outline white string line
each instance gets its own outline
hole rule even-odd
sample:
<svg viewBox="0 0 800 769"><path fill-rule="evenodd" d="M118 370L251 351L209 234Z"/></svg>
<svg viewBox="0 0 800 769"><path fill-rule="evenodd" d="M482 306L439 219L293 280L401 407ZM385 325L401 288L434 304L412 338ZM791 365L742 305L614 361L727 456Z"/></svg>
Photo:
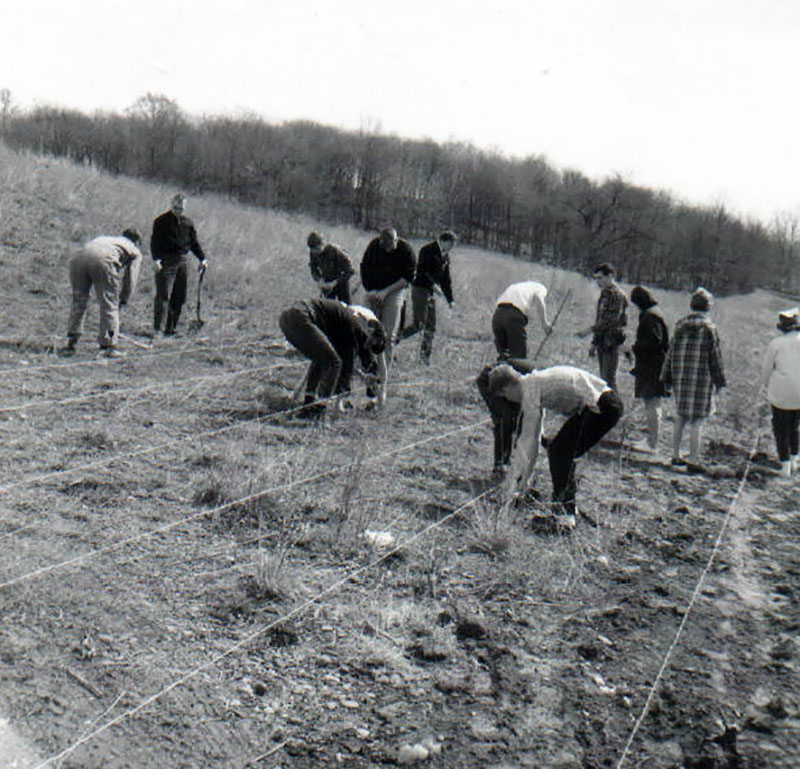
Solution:
<svg viewBox="0 0 800 769"><path fill-rule="evenodd" d="M334 474L344 469L355 466L360 461L367 464L371 464L377 461L428 443L456 435L463 432L472 430L487 423L489 419L484 420L444 433L440 433L404 446L394 448L380 454L373 455L367 459L350 461L300 479L268 488L251 494L211 509L196 512L172 522L82 554L58 563L45 566L1 583L0 589L10 587L76 564L85 562L98 555L113 552L126 546L171 530L204 517L219 513L237 506L249 503L270 494L288 490Z"/></svg>
<svg viewBox="0 0 800 769"><path fill-rule="evenodd" d="M497 488L499 484L486 490L437 521L433 522L392 549L384 553L363 566L357 567L290 611L249 634L209 660L181 676L162 689L149 696L136 706L120 714L88 734L82 737L61 752L46 759L34 768L41 769L68 756L82 745L93 740L104 732L141 711L167 694L201 673L209 669L276 627L296 617L340 589L356 577L372 569L403 550L474 505Z"/></svg>
<svg viewBox="0 0 800 769"><path fill-rule="evenodd" d="M167 350L163 349L150 349L137 354L129 359L139 360L151 357L163 357L209 351L215 346L226 345L228 349L235 349L262 344L275 344L274 340L254 336L244 339L234 337L215 339L210 338L176 349ZM11 368L0 368L0 375L46 371L91 366L107 366L109 362L124 363L124 359L109 359L100 357L91 359L44 364L33 366L18 366ZM230 342L239 342L234 345Z"/></svg>
<svg viewBox="0 0 800 769"><path fill-rule="evenodd" d="M191 433L176 439L151 446L107 456L101 459L71 468L56 470L31 476L12 483L0 485L0 495L17 488L49 480L81 471L88 470L122 460L144 455L177 445L187 440L197 440L212 437L249 424L265 422L281 416L285 416L304 409L305 403L282 410L271 412L248 419L239 421L223 427L198 433ZM390 385L392 389L400 387L415 386L429 386L437 383L424 382L420 383L398 383ZM340 395L333 395L325 399L319 399L314 403L324 403L340 399ZM275 367L293 367L306 366L305 362L281 364ZM0 516L0 521L6 519Z"/></svg>
<svg viewBox="0 0 800 769"><path fill-rule="evenodd" d="M34 401L27 404L12 406L0 406L0 414L17 412L45 406L58 406L85 402L100 398L148 392L157 392L174 388L177 392L187 384L193 382L200 382L209 380L234 378L241 375L285 367L292 364L284 363L279 363L268 366L252 367L214 374L210 374L170 381L129 388L111 388L93 393L61 399L46 399Z"/></svg>
<svg viewBox="0 0 800 769"><path fill-rule="evenodd" d="M721 526L707 562L699 578L677 630L675 636L666 653L651 687L641 712L635 723L624 748L616 769L622 769L634 740L649 710L652 700L680 639L703 585L722 543L722 539L737 503L747 485L748 475L756 453L762 432L757 429L755 440L747 461L744 472Z"/></svg>

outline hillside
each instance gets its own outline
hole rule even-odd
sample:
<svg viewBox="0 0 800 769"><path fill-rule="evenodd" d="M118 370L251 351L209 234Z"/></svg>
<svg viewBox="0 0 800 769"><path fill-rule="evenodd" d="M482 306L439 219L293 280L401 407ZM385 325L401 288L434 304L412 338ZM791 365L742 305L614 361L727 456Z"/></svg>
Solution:
<svg viewBox="0 0 800 769"><path fill-rule="evenodd" d="M453 253L455 309L442 308L431 367L416 366L416 344L400 343L386 410L376 416L359 408L323 427L292 419L291 394L304 365L281 341L276 318L287 303L313 294L304 239L313 227L359 258L372 234L204 197L190 200L189 211L212 262L204 285L202 334L151 340L152 275L147 271L122 323L128 355L118 361L95 357L95 305L76 359L59 358L69 305L66 265L70 250L88 238L134 225L146 234L174 191L0 148L0 290L5 328L0 337L0 468L0 682L0 714L28 748L0 750L0 766L141 767L513 767L795 767L800 750L798 486L777 481L771 432L757 388L759 357L787 300L761 291L720 300L715 308L730 386L704 436L710 475L690 476L667 465L668 417L662 457L639 455L625 447L640 436L643 414L632 398L632 377L620 375L627 414L605 442L580 462L579 500L584 516L569 536L529 527L537 503L501 516L491 473L492 435L472 379L494 355L489 323L494 300L507 283L530 277L548 284L552 309L571 292L540 362L595 366L574 331L592 320L597 289L583 276L462 246ZM688 295L658 292L671 323L688 309ZM540 458L537 489L547 499L550 479Z"/></svg>

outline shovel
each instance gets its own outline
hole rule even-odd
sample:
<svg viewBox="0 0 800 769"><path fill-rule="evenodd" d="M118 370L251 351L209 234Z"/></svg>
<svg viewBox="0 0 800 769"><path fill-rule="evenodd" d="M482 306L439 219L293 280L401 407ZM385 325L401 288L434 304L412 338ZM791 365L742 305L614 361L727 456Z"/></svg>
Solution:
<svg viewBox="0 0 800 769"><path fill-rule="evenodd" d="M196 333L203 327L205 322L201 317L201 288L206 271L206 267L202 266L199 273L197 288L196 318L190 321L188 329L190 333Z"/></svg>

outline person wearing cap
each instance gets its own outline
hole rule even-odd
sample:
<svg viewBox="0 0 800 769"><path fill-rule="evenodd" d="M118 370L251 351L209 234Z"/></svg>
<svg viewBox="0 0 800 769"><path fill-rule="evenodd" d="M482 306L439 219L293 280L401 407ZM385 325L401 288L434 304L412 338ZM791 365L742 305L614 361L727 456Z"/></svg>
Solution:
<svg viewBox="0 0 800 769"><path fill-rule="evenodd" d="M794 307L779 313L777 327L781 334L770 341L765 352L762 371L762 384L766 389L767 397L772 409L772 427L781 468L781 475L788 478L800 471L800 308Z"/></svg>
<svg viewBox="0 0 800 769"><path fill-rule="evenodd" d="M671 465L676 466L685 466L690 473L705 473L700 454L701 430L703 422L712 412L712 394L726 385L719 339L716 327L708 317L713 301L713 295L701 286L692 294L690 302L691 313L677 322L672 341L664 363L661 378L666 388L673 392L676 415L673 436ZM690 432L690 449L688 457L683 458L680 451L684 429L688 424Z"/></svg>
<svg viewBox="0 0 800 769"><path fill-rule="evenodd" d="M110 357L123 354L118 350L119 334L119 311L130 299L136 288L143 255L137 247L142 238L135 228L124 229L122 236L100 236L86 243L69 259L69 276L72 292L72 302L68 325L66 354L72 354L83 331L84 318L92 286L99 301L100 319L98 340L100 348Z"/></svg>
<svg viewBox="0 0 800 769"><path fill-rule="evenodd" d="M511 456L511 464L504 481L503 494L506 507L529 486L541 441L543 421L546 409L568 417L555 436L546 442L552 486L553 512L557 526L569 529L575 527L576 498L575 461L595 445L617 424L623 413L623 404L615 391L601 378L577 367L562 365L536 370L524 375L510 365L501 362L488 374L487 393L519 405L522 425Z"/></svg>
<svg viewBox="0 0 800 769"><path fill-rule="evenodd" d="M441 233L437 239L421 247L419 252L415 276L412 282L411 297L413 317L411 325L403 329L401 336L405 339L421 331L423 332L420 350L420 363L429 364L436 327L436 293L440 293L452 308L453 300L449 255L458 238L449 230Z"/></svg>
<svg viewBox="0 0 800 769"><path fill-rule="evenodd" d="M398 238L396 230L391 227L386 227L368 244L360 264L360 275L362 286L366 295L366 304L378 317L384 329L386 337L386 348L383 354L387 373L391 365L393 348L396 342L404 291L414 280L416 265L416 256L413 249L407 241ZM386 382L382 381L378 395L379 403L385 402Z"/></svg>
<svg viewBox="0 0 800 769"><path fill-rule="evenodd" d="M279 318L279 325L287 340L291 344L311 361L306 379L304 406L297 416L314 419L321 418L326 412L327 401L334 395L349 393L356 354L360 358L364 372L377 377L380 364L376 356L380 356L385 346L384 330L376 316L366 308L345 305L337 300L319 298L295 303L283 311Z"/></svg>
<svg viewBox="0 0 800 769"><path fill-rule="evenodd" d="M527 354L528 322L534 315L547 336L552 332L552 326L548 319L545 302L547 290L543 284L535 281L525 281L509 285L497 299L491 322L495 346L499 356L520 359L526 358Z"/></svg>
<svg viewBox="0 0 800 769"><path fill-rule="evenodd" d="M150 249L154 264L156 291L154 302L154 329L157 334L164 324L164 336L170 336L175 334L183 306L186 300L188 279L187 256L191 251L199 261L198 271L203 271L207 268L208 260L198 240L194 224L185 214L187 197L180 192L172 198L170 210L160 215L154 220L150 244Z"/></svg>
<svg viewBox="0 0 800 769"><path fill-rule="evenodd" d="M666 388L660 378L669 344L669 332L665 318L652 293L638 284L631 290L631 302L639 308L639 318L635 342L631 347L634 357L634 367L631 372L634 376L634 396L643 400L645 410L647 429L647 437L631 446L636 450L651 454L657 449L660 433L661 407L662 398L666 395Z"/></svg>
<svg viewBox="0 0 800 769"><path fill-rule="evenodd" d="M319 286L322 298L337 299L347 304L351 304L350 279L355 271L348 255L344 249L331 243L325 244L321 235L316 232L311 232L306 240L310 252L309 267L312 277Z"/></svg>
<svg viewBox="0 0 800 769"><path fill-rule="evenodd" d="M617 390L617 374L620 348L626 339L627 311L628 301L624 292L620 289L615 280L616 269L608 263L601 263L594 268L593 277L601 291L597 305L595 323L577 332L577 336L585 337L592 333L593 337L589 355L597 357L600 377L605 380L612 389Z"/></svg>

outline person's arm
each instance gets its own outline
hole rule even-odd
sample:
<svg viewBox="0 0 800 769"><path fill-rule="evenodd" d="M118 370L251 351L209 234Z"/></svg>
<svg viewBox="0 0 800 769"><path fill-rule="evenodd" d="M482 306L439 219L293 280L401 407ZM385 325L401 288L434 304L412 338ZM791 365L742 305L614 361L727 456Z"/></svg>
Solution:
<svg viewBox="0 0 800 769"><path fill-rule="evenodd" d="M438 283L448 304L452 305L454 301L452 291L452 285L450 271L448 262L443 267L440 273L440 277Z"/></svg>
<svg viewBox="0 0 800 769"><path fill-rule="evenodd" d="M767 389L775 366L776 348L774 344L770 343L767 347L762 366L761 386Z"/></svg>
<svg viewBox="0 0 800 769"><path fill-rule="evenodd" d="M208 260L198 240L196 230L192 222L188 224L189 229L190 245L190 249L202 266L206 266Z"/></svg>
<svg viewBox="0 0 800 769"><path fill-rule="evenodd" d="M533 307L535 313L539 324L545 331L549 335L552 331L552 326L548 320L545 302L543 297L537 293L534 298Z"/></svg>
<svg viewBox="0 0 800 769"><path fill-rule="evenodd" d="M717 390L726 386L726 382L723 365L720 345L718 335L716 330L713 326L709 328L710 335L709 366L712 381Z"/></svg>
<svg viewBox="0 0 800 769"><path fill-rule="evenodd" d="M539 449L542 430L543 410L541 406L539 390L537 386L531 394L526 388L524 393L520 415L522 419L522 429L515 443L511 459L511 466L506 477L504 493L505 504L509 505L518 491L524 491L527 487L533 472Z"/></svg>
<svg viewBox="0 0 800 769"><path fill-rule="evenodd" d="M336 282L341 282L347 280L355 274L355 270L350 259L348 254L341 248L337 248L336 252L337 266L337 277Z"/></svg>
<svg viewBox="0 0 800 769"><path fill-rule="evenodd" d="M405 278L401 277L387 287L373 292L378 298L383 299L395 290L400 290L407 287L409 285L409 281Z"/></svg>
<svg viewBox="0 0 800 769"><path fill-rule="evenodd" d="M131 258L126 265L123 271L123 276L120 294L119 305L123 306L127 304L136 288L137 283L142 260L141 253L136 249L131 249L128 253Z"/></svg>

